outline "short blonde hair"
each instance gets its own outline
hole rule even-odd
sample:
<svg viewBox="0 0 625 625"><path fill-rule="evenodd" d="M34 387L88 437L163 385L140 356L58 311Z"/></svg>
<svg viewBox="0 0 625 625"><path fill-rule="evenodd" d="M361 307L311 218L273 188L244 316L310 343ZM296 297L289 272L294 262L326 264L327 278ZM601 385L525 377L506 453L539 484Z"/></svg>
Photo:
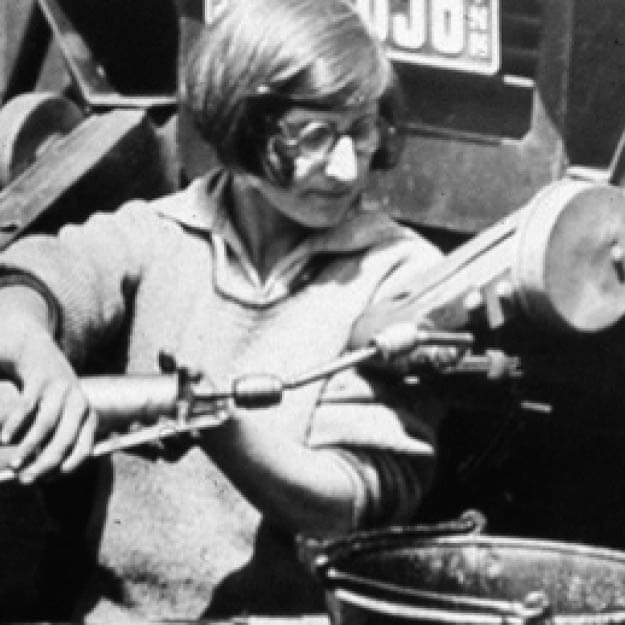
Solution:
<svg viewBox="0 0 625 625"><path fill-rule="evenodd" d="M297 103L327 109L340 109L371 101L381 101L381 114L394 124L399 100L395 74L381 43L371 32L349 0L224 0L214 21L202 30L187 60L185 99L203 138L212 145L221 161L227 166L257 174L262 174L261 159L270 131L289 104Z"/></svg>

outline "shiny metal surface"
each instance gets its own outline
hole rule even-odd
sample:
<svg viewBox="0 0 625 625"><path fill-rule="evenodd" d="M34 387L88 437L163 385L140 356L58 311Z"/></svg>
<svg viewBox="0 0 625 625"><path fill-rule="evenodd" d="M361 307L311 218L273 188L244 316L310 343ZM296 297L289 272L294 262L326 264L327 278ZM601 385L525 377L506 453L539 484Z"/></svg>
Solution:
<svg viewBox="0 0 625 625"><path fill-rule="evenodd" d="M419 528L406 527L354 535L351 540L330 541L313 559L313 565L326 589L328 607L333 625L367 625L371 623L456 623L507 624L550 623L566 625L625 623L625 553L580 544L483 535L428 536Z"/></svg>

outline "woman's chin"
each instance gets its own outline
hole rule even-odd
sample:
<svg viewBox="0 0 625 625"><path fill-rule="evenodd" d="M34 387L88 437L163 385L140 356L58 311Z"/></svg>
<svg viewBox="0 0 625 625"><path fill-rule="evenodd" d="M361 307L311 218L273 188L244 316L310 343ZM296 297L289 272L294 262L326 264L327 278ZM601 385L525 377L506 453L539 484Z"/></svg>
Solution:
<svg viewBox="0 0 625 625"><path fill-rule="evenodd" d="M335 198L330 199L320 196L313 198L309 197L301 206L298 217L301 224L310 228L323 229L337 226L345 220L353 205L353 197Z"/></svg>

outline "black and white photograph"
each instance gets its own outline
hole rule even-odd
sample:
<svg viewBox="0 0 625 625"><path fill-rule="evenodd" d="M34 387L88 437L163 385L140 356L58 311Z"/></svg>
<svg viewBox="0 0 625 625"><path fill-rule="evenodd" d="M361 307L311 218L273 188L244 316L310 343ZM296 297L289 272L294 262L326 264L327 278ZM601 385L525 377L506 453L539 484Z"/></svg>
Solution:
<svg viewBox="0 0 625 625"><path fill-rule="evenodd" d="M621 0L0 0L0 623L45 625L625 625L625 2Z"/></svg>

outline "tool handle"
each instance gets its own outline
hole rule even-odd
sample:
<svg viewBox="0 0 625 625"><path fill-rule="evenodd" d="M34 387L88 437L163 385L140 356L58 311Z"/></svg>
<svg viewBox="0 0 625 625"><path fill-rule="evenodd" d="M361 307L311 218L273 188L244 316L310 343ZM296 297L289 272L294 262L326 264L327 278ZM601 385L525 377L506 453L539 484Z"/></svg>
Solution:
<svg viewBox="0 0 625 625"><path fill-rule="evenodd" d="M468 332L452 332L437 330L421 329L417 323L405 322L392 324L373 337L372 344L377 347L383 359L390 359L410 352L418 347L431 345L464 348L472 347L474 343L473 334Z"/></svg>
<svg viewBox="0 0 625 625"><path fill-rule="evenodd" d="M180 395L180 386L178 374L154 374L150 375L86 376L80 378L80 385L90 404L105 423L110 424L110 429L114 429L115 425L126 424L130 421L151 422L163 416L174 416Z"/></svg>

